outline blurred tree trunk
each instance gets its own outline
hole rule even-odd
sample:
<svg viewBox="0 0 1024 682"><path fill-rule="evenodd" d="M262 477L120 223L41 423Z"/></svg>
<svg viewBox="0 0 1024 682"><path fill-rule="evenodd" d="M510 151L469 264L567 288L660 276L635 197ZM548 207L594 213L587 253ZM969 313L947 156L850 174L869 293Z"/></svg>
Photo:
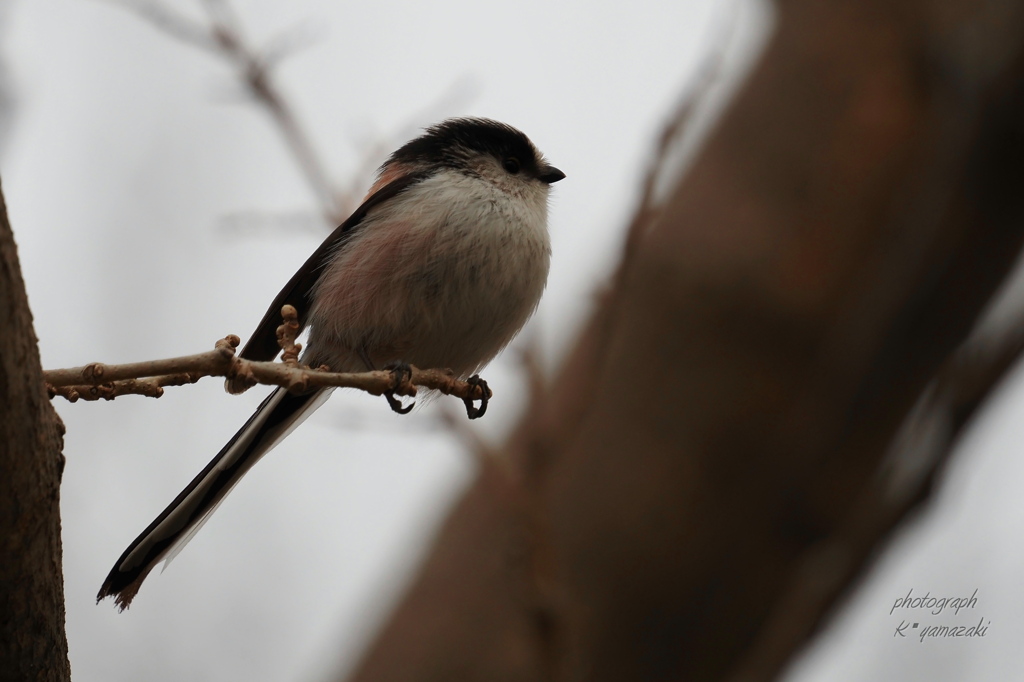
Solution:
<svg viewBox="0 0 1024 682"><path fill-rule="evenodd" d="M620 272L550 391L537 397L514 438L456 504L413 586L350 679L377 682L404 680L765 680L774 678L856 576L899 518L928 492L926 479L901 497L882 495L883 457L915 402L965 338L1019 253L1024 227L1024 7L1014 1L780 1L778 28L764 56L688 173L660 210L639 215Z"/></svg>
<svg viewBox="0 0 1024 682"><path fill-rule="evenodd" d="M17 257L17 252L3 197L0 192L0 680L57 682L70 679L65 623L59 506L59 488L64 461L62 450L63 427L46 394L32 319Z"/></svg>

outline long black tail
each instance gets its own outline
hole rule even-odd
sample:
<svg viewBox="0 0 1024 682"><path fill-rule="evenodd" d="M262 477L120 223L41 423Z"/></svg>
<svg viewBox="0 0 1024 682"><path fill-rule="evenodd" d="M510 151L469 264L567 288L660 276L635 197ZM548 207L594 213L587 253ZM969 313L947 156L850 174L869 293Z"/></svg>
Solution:
<svg viewBox="0 0 1024 682"><path fill-rule="evenodd" d="M121 611L128 607L148 574L162 560L171 560L202 526L209 516L248 470L294 428L326 400L332 388L294 396L280 387L272 393L216 456L122 554L105 580L97 596L97 602L111 595Z"/></svg>

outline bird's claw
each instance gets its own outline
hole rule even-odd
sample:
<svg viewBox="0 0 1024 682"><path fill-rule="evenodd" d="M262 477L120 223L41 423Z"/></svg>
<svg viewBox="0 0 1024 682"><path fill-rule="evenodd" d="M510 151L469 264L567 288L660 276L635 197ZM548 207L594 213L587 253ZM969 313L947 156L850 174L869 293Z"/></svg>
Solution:
<svg viewBox="0 0 1024 682"><path fill-rule="evenodd" d="M491 394L491 392L486 381L479 377L479 375L474 375L465 381L470 385L481 389L480 408L474 407L474 400L471 398L464 398L463 401L467 410L467 415L469 419L476 419L483 416L486 412Z"/></svg>
<svg viewBox="0 0 1024 682"><path fill-rule="evenodd" d="M415 402L411 402L408 406L403 406L400 400L397 399L394 392L405 382L411 380L412 374L411 367L406 363L396 363L384 368L392 373L393 380L391 389L384 392L384 396L387 401L390 408L395 412L399 414L408 414L415 407Z"/></svg>

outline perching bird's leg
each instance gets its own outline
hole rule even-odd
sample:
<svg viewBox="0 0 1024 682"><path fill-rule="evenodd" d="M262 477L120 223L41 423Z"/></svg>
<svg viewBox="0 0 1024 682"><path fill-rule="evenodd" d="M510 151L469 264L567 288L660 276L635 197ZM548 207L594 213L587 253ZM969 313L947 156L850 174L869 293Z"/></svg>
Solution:
<svg viewBox="0 0 1024 682"><path fill-rule="evenodd" d="M405 382L411 380L412 372L410 365L403 363L394 363L384 368L392 373L393 378L392 389L384 392L384 396L392 410L399 414L408 414L415 407L415 402L411 402L408 406L403 407L401 401L396 398L394 392Z"/></svg>
<svg viewBox="0 0 1024 682"><path fill-rule="evenodd" d="M479 377L479 375L474 375L467 380L467 383L473 386L479 387L481 391L480 408L475 408L473 398L465 398L464 401L467 411L468 418L472 420L481 417L485 414L492 394L486 381Z"/></svg>

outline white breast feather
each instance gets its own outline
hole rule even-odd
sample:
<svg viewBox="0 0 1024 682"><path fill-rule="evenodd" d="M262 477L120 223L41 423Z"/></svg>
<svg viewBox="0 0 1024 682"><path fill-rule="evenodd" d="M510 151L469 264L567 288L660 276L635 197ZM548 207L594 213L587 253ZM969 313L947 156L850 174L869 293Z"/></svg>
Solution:
<svg viewBox="0 0 1024 682"><path fill-rule="evenodd" d="M451 368L460 376L470 375L494 357L514 336L534 311L546 282L550 256L550 244L546 224L548 186L515 178L516 200L492 182L454 171L441 171L372 211L324 272L315 291L315 302L310 314L311 332L310 347L336 371L360 371L365 369L357 353L364 347L377 368L400 360L421 367Z"/></svg>

